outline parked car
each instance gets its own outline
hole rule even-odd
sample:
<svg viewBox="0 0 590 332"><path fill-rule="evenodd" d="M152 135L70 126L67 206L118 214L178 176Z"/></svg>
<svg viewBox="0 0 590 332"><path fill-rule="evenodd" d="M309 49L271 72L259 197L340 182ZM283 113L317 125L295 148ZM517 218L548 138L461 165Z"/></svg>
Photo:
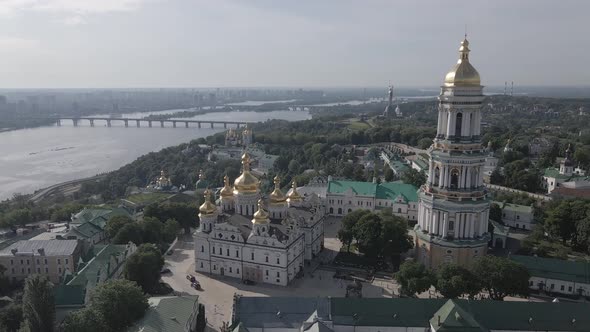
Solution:
<svg viewBox="0 0 590 332"><path fill-rule="evenodd" d="M192 287L197 290L201 290L201 286L199 282L197 281L195 281L191 283L191 287Z"/></svg>
<svg viewBox="0 0 590 332"><path fill-rule="evenodd" d="M247 279L243 279L242 282L243 284L248 285L255 285L255 282Z"/></svg>
<svg viewBox="0 0 590 332"><path fill-rule="evenodd" d="M165 268L159 273L164 274L171 273L171 270L169 268Z"/></svg>
<svg viewBox="0 0 590 332"><path fill-rule="evenodd" d="M192 283L194 283L196 280L195 276L190 274L186 276L187 280L188 280Z"/></svg>

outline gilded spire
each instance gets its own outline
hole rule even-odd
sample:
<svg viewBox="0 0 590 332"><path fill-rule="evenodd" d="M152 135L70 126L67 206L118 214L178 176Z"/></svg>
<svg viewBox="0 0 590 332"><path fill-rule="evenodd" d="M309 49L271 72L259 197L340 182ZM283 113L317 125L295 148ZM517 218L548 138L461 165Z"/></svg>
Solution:
<svg viewBox="0 0 590 332"><path fill-rule="evenodd" d="M280 179L277 174L274 178L274 184L275 186L273 191L269 196L271 204L273 204L282 203L286 201L286 197L280 189Z"/></svg>
<svg viewBox="0 0 590 332"><path fill-rule="evenodd" d="M199 207L199 210L200 214L204 215L208 215L213 214L217 210L215 205L211 202L211 191L207 188L204 193L205 202Z"/></svg>
<svg viewBox="0 0 590 332"><path fill-rule="evenodd" d="M250 193L258 191L260 182L255 176L250 173L250 158L249 153L245 152L242 157L243 170L241 175L234 181L234 186L235 190L239 193L246 192Z"/></svg>
<svg viewBox="0 0 590 332"><path fill-rule="evenodd" d="M269 222L269 217L268 212L264 211L263 203L262 199L258 199L258 210L254 213L252 221L255 224L265 224Z"/></svg>
<svg viewBox="0 0 590 332"><path fill-rule="evenodd" d="M226 174L224 177L224 187L221 189L220 194L223 197L228 197L233 196L233 190L229 182L229 178Z"/></svg>
<svg viewBox="0 0 590 332"><path fill-rule="evenodd" d="M479 74L475 68L470 64L469 59L469 55L470 51L469 46L469 42L465 36L464 40L461 43L459 50L459 58L456 65L446 74L444 84L445 82L445 86L480 86L480 78Z"/></svg>
<svg viewBox="0 0 590 332"><path fill-rule="evenodd" d="M288 201L290 202L301 201L302 199L301 195L297 192L297 184L295 180L292 183L292 190L289 194L288 197Z"/></svg>

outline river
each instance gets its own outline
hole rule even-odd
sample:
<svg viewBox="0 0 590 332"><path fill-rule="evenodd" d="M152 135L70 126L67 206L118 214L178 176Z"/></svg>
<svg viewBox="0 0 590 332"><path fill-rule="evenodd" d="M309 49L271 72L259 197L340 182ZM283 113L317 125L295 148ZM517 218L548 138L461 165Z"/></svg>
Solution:
<svg viewBox="0 0 590 332"><path fill-rule="evenodd" d="M89 127L87 123L74 128L69 121L63 121L61 127L51 126L3 132L0 135L0 201L10 197L15 193L31 193L36 190L59 183L115 170L147 153L183 143L201 137L205 137L224 130L223 128L184 128L184 123L178 128L164 127L149 128L144 124L140 129L131 125L126 129L122 123L114 122L112 127L107 127L101 122L97 122L95 127ZM274 111L270 112L228 112L210 113L196 116L189 119L249 121L254 122L270 119L280 119L295 121L312 118L308 112ZM160 111L174 113L182 110ZM130 117L128 113L122 117Z"/></svg>

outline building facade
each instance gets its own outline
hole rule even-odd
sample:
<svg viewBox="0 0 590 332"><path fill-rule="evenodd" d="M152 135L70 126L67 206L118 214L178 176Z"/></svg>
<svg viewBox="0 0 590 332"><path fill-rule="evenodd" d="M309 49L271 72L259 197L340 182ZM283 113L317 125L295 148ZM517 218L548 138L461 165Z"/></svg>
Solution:
<svg viewBox="0 0 590 332"><path fill-rule="evenodd" d="M427 183L419 190L418 223L415 227L416 251L416 258L427 267L436 268L444 263L468 265L476 258L486 253L488 240L489 203L483 184L483 178L486 154L480 139L480 131L482 115L481 109L483 94L479 74L469 61L469 43L466 38L461 43L458 62L447 74L439 96L437 136L428 151L430 159Z"/></svg>
<svg viewBox="0 0 590 332"><path fill-rule="evenodd" d="M343 216L356 210L363 209L374 211L390 208L393 214L401 217L410 221L417 221L417 215L418 203L417 188L413 185L400 182L377 183L373 182L328 180L326 195L326 213L333 216Z"/></svg>
<svg viewBox="0 0 590 332"><path fill-rule="evenodd" d="M78 240L21 240L0 251L0 264L6 268L5 275L12 281L18 281L26 279L30 274L39 274L46 277L55 284L59 284L63 279L66 272L73 273L81 253L81 246Z"/></svg>
<svg viewBox="0 0 590 332"><path fill-rule="evenodd" d="M514 204L503 202L492 202L498 205L502 211L502 222L506 225L510 227L519 229L524 230L532 230L535 224L534 217L534 210L533 206L529 206Z"/></svg>
<svg viewBox="0 0 590 332"><path fill-rule="evenodd" d="M551 258L546 258L531 256L511 255L510 259L525 266L530 273L529 286L531 290L548 292L549 293L590 297L590 262L569 261Z"/></svg>
<svg viewBox="0 0 590 332"><path fill-rule="evenodd" d="M259 180L250 173L250 157L246 152L242 158L243 168L242 174L235 181L232 189L226 176L224 188L220 192L219 205L212 204L209 190L205 191L205 203L199 208L200 228L194 233L195 245L195 270L199 272L285 286L303 272L304 262L311 260L323 249L324 233L324 207L315 195L305 199L297 191L295 182L290 195L284 195L279 187L279 179L275 177L275 188L266 202L262 200Z"/></svg>

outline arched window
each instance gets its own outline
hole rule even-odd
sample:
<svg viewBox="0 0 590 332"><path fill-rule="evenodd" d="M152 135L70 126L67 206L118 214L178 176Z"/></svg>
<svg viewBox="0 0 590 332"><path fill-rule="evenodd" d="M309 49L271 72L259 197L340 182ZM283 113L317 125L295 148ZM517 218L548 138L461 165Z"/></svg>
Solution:
<svg viewBox="0 0 590 332"><path fill-rule="evenodd" d="M334 212L333 208L331 207L330 206L329 213L331 214L335 213Z"/></svg>
<svg viewBox="0 0 590 332"><path fill-rule="evenodd" d="M453 169L451 172L451 179L450 188L452 189L456 189L458 188L459 178L459 172L457 169Z"/></svg>
<svg viewBox="0 0 590 332"><path fill-rule="evenodd" d="M449 222L449 231L453 231L454 229L454 222L455 221L451 220Z"/></svg>
<svg viewBox="0 0 590 332"><path fill-rule="evenodd" d="M338 214L341 215L342 213L342 208L338 208Z"/></svg>
<svg viewBox="0 0 590 332"><path fill-rule="evenodd" d="M462 113L457 113L456 117L455 130L455 136L456 138L460 138L461 137L462 125L463 116Z"/></svg>

